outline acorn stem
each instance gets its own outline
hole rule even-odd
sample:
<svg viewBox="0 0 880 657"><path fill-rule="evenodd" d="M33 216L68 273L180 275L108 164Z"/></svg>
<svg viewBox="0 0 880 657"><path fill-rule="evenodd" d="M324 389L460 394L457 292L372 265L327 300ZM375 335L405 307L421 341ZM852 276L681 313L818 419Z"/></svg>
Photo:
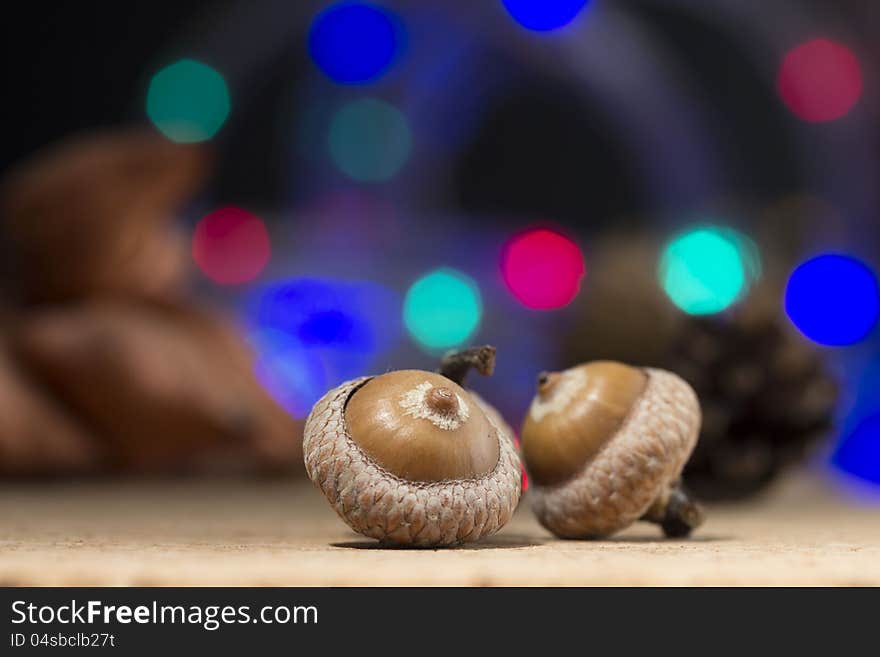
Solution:
<svg viewBox="0 0 880 657"><path fill-rule="evenodd" d="M665 503L657 502L642 516L641 520L659 524L667 538L683 538L689 536L691 532L704 522L705 516L703 509L696 501L683 487L680 480L671 485Z"/></svg>
<svg viewBox="0 0 880 657"><path fill-rule="evenodd" d="M479 347L475 347L459 351L450 351L443 356L438 373L458 384L463 385L464 380L471 369L476 369L482 376L490 376L494 369L496 349L492 346L487 345Z"/></svg>

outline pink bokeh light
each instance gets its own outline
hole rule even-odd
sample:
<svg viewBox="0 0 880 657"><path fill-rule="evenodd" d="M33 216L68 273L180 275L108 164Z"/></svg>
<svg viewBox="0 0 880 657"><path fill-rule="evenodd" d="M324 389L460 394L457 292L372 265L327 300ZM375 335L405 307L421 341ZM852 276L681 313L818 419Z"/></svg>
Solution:
<svg viewBox="0 0 880 657"><path fill-rule="evenodd" d="M778 73L777 84L778 93L790 110L799 118L809 123L826 122L841 118L850 112L862 94L863 83L860 65L857 56L844 45L822 37L801 44L789 51L784 58Z"/></svg>
<svg viewBox="0 0 880 657"><path fill-rule="evenodd" d="M256 278L268 263L271 251L269 235L262 220L256 216L240 208L229 206L214 211L202 218L196 226L192 242L192 256L201 270L208 278L221 285L235 285L248 282Z"/></svg>
<svg viewBox="0 0 880 657"><path fill-rule="evenodd" d="M581 280L585 273L584 261L580 248L570 239L554 231L543 228L526 230L514 236L505 244L502 255L501 268L504 281L511 293L526 307L543 310L560 308L571 302L579 291Z"/></svg>

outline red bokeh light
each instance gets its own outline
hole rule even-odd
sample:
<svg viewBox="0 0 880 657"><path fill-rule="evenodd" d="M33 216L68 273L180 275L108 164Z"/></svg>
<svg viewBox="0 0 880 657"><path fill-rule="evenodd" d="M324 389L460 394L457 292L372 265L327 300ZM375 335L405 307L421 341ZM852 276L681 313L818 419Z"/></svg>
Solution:
<svg viewBox="0 0 880 657"><path fill-rule="evenodd" d="M825 122L844 117L860 98L863 87L861 71L858 59L850 49L843 45L821 37L801 44L787 53L780 67L777 80L777 87L779 95L792 112L801 119L808 122Z"/></svg>
<svg viewBox="0 0 880 657"><path fill-rule="evenodd" d="M525 231L511 238L504 247L501 264L502 274L507 287L522 304L533 309L553 309L563 307L572 301L579 291L581 278L586 274L581 249L573 241L558 233L544 228Z"/></svg>
<svg viewBox="0 0 880 657"><path fill-rule="evenodd" d="M245 283L257 277L268 262L271 250L268 233L262 220L250 213L237 207L225 207L210 213L199 221L195 230L192 243L192 254L195 261L205 275L219 284L230 285Z"/></svg>

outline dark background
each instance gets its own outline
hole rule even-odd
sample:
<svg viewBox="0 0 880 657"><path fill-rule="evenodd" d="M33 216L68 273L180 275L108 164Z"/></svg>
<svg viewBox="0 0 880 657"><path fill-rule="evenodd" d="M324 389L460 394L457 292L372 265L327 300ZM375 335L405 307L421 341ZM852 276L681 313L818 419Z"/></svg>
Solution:
<svg viewBox="0 0 880 657"><path fill-rule="evenodd" d="M71 134L113 125L148 124L143 101L153 73L184 56L204 61L224 74L233 98L229 119L209 145L215 167L206 190L182 214L182 225L191 226L210 209L233 203L258 213L272 229L272 259L258 283L314 276L377 283L401 297L417 277L441 265L459 268L479 282L486 307L476 339L499 346L498 375L490 382L475 383L516 424L533 395L535 373L603 355L676 369L658 356L669 344L651 333L661 322L639 295L654 280L660 243L689 224L715 220L757 238L775 305L773 322L794 332L781 309L781 281L803 259L828 249L847 252L875 266L880 256L878 229L880 165L880 3L864 0L709 1L592 0L576 29L590 60L564 61L565 38L536 36L514 24L496 1L378 2L405 17L414 44L401 64L372 85L336 86L310 60L306 43L312 18L328 1L172 1L8 3L2 21L4 128L0 175L23 158ZM317 145L324 133L319 121L344 101L367 94L387 99L405 112L420 147L394 181L369 186L344 179ZM511 233L546 221L579 241L588 265L583 291L570 305L551 313L529 312L511 298L501 280L496 253ZM775 73L786 51L821 35L846 44L858 57L864 82L862 96L844 119L814 125L798 119L782 102L775 86ZM862 342L839 350L810 345L842 385L829 445L880 409L878 331ZM400 317L381 317L391 348L366 362L353 362L343 345L326 344L333 360L325 379L310 380L308 406L327 388L355 375L401 367L434 368L437 356L404 339ZM197 295L243 317L252 287L218 287L195 273ZM340 192L354 196L356 211L326 212L319 199ZM631 263L638 276L623 281L628 296L602 286L616 275L613 265ZM745 425L757 423L762 439L774 433L746 412ZM618 354L611 345L620 335L628 342ZM723 348L751 354L733 339ZM608 237L622 238L623 247L609 248ZM877 439L867 452L878 463ZM804 381L789 381L793 389L807 389ZM607 97L614 88L630 96ZM656 243L639 252L648 237Z"/></svg>
<svg viewBox="0 0 880 657"><path fill-rule="evenodd" d="M173 57L180 42L211 28L204 17L222 13L235 4L224 1L162 0L146 2L81 2L17 3L7 5L2 28L5 116L1 169L5 169L25 155L68 134L90 128L145 119L142 108L145 84L154 69ZM554 79L519 64L507 94L492 101L472 141L461 151L457 164L457 197L442 200L449 206L478 211L544 212L567 222L596 222L654 209L644 197L643 183L601 114L577 96L564 80ZM712 25L688 11L685 4L625 1L614 3L633 18L668 50L696 84L714 142L713 150L725 170L725 188L713 191L761 202L801 189L795 144L803 127L759 76L733 26ZM239 105L216 146L223 155L215 182L225 198L266 207L283 201L289 181L297 179L271 118L279 102L291 100L288 92L312 72L305 53L306 21L296 39L279 44L274 55L255 73L259 77L243 108ZM858 37L863 67L877 67L880 12L873 1L806 0L791 4L807 15L831 15L831 28ZM530 130L515 144L505 144L499 136L525 126L544 126L544 130ZM756 0L736 4L760 17L766 3ZM682 195L670 202L682 207L710 200ZM590 181L588 215L584 215L584 180ZM873 153L880 145L875 134L863 135ZM503 62L509 54L488 51L486 58ZM833 201L858 205L857 199L841 197ZM862 102L859 113L871 112L870 102ZM519 156L511 161L509 149L515 148ZM541 166L551 158L555 167ZM568 145L559 150L560 138Z"/></svg>

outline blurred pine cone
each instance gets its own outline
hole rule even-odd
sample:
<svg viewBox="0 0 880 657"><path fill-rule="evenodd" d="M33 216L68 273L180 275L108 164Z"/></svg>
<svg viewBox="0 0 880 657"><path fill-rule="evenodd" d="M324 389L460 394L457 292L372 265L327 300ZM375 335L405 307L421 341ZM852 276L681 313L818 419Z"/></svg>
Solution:
<svg viewBox="0 0 880 657"><path fill-rule="evenodd" d="M780 313L758 308L747 301L744 306L733 310L729 315L686 318L665 367L678 373L694 387L701 402L703 421L700 439L684 473L685 482L698 496L708 500L739 499L760 491L773 481L781 470L804 459L808 453L831 429L838 388L816 350L783 324Z"/></svg>

